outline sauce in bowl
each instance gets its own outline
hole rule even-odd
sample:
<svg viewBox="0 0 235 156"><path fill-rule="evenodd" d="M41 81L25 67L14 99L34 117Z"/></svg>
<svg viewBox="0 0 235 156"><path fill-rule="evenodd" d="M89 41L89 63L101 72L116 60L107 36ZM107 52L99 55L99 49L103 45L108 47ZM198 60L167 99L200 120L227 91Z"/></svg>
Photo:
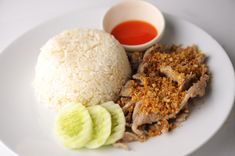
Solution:
<svg viewBox="0 0 235 156"><path fill-rule="evenodd" d="M144 21L133 20L131 21L126 21L117 25L118 26L114 27L111 33L121 44L130 45L138 45L146 43L150 41L155 38L158 34L157 29L152 25L151 24Z"/></svg>

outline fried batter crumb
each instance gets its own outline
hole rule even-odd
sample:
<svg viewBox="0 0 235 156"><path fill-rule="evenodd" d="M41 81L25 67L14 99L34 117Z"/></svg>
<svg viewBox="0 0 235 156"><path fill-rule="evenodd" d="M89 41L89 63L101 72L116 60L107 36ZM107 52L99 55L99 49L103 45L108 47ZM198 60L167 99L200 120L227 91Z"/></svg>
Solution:
<svg viewBox="0 0 235 156"><path fill-rule="evenodd" d="M186 120L189 114L188 104L188 100L197 96L204 95L206 85L200 85L198 82L203 81L200 84L206 84L209 79L209 73L208 68L205 62L206 57L195 45L184 48L176 45L168 46L157 44L147 50L143 56L138 55L138 61L134 62L136 67L136 62L140 63L138 67L137 73L133 75L131 80L129 80L123 88L120 94L120 99L117 101L124 110L128 125L137 126L141 132L142 137L150 137L166 133L174 129L182 122ZM133 115L133 112L138 102L142 104L138 104L138 112ZM198 83L201 88L194 90L193 86ZM194 91L194 96L189 95L192 90ZM137 51L133 57L136 58Z"/></svg>

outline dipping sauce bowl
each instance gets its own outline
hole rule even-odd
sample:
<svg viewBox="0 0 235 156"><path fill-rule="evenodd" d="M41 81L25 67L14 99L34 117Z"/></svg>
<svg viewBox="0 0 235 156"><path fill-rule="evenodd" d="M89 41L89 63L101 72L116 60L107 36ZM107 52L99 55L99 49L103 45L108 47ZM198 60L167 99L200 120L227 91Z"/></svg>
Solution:
<svg viewBox="0 0 235 156"><path fill-rule="evenodd" d="M165 20L163 15L161 11L155 6L147 2L139 0L126 0L110 8L106 13L103 19L103 29L107 32L113 35L124 47L128 51L142 51L148 48L160 40L164 32L165 28Z"/></svg>

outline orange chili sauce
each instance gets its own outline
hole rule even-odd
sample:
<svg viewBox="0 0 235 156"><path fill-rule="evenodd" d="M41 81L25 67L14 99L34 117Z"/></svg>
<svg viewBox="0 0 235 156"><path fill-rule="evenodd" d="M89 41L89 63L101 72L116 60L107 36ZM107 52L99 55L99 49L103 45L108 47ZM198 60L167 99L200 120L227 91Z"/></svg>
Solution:
<svg viewBox="0 0 235 156"><path fill-rule="evenodd" d="M121 44L130 45L136 45L143 44L150 41L158 35L157 30L153 25L144 21L132 20L134 21L127 21L119 24L115 27L114 28L111 33Z"/></svg>

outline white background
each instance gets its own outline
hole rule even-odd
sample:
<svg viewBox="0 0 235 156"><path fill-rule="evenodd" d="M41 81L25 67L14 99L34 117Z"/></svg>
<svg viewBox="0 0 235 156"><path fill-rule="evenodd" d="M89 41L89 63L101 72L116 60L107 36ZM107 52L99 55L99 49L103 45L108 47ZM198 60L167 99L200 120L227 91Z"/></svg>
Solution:
<svg viewBox="0 0 235 156"><path fill-rule="evenodd" d="M81 8L85 8L89 9L89 6L110 6L118 2L117 0L0 0L0 51L1 51L20 35L35 26L49 19L63 14L71 10L75 10ZM187 20L197 25L202 28L210 34L221 44L232 60L234 65L235 63L235 0L153 0L149 1L155 4L165 12L172 14ZM210 155L217 156L235 156L235 106L226 122L216 135L202 147L193 153L192 156L206 156ZM11 156L7 151L0 146L0 156Z"/></svg>

